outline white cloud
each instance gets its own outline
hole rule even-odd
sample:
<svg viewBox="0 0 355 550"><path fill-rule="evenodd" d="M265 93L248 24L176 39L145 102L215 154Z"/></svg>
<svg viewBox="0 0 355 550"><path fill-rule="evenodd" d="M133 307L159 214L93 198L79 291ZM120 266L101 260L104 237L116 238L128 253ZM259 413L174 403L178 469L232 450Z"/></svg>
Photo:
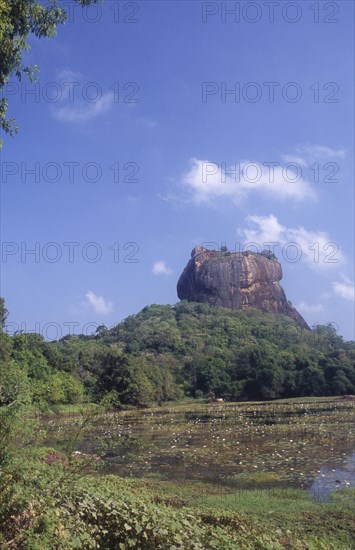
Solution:
<svg viewBox="0 0 355 550"><path fill-rule="evenodd" d="M143 117L138 120L138 123L149 128L153 128L157 127L158 124L156 120L150 117Z"/></svg>
<svg viewBox="0 0 355 550"><path fill-rule="evenodd" d="M323 145L315 145L305 144L296 147L293 153L281 154L281 158L287 163L294 163L300 167L307 167L311 170L315 170L315 167L311 168L311 166L314 162L321 161L325 162L326 160L333 159L344 159L346 155L346 149L336 149Z"/></svg>
<svg viewBox="0 0 355 550"><path fill-rule="evenodd" d="M280 224L275 216L271 214L267 217L257 216L248 216L247 221L250 225L254 225L254 228L250 227L242 230L246 242L252 242L252 241L260 243L269 242L279 242L284 241L284 233L286 228Z"/></svg>
<svg viewBox="0 0 355 550"><path fill-rule="evenodd" d="M66 103L66 104L53 110L53 116L60 121L71 122L85 122L95 118L100 115L110 110L114 102L114 95L110 92L102 95L101 98L94 102L83 101L70 103Z"/></svg>
<svg viewBox="0 0 355 550"><path fill-rule="evenodd" d="M113 312L114 308L113 303L107 300L101 296L97 296L93 291L88 291L85 296L86 298L86 302L95 313L101 315L107 315Z"/></svg>
<svg viewBox="0 0 355 550"><path fill-rule="evenodd" d="M290 163L294 163L303 167L307 165L306 161L303 157L291 154L282 154L281 157L285 162Z"/></svg>
<svg viewBox="0 0 355 550"><path fill-rule="evenodd" d="M282 248L282 256L283 260L292 263L299 261L304 261L307 265L313 269L326 269L338 267L340 263L346 260L338 244L332 240L330 236L325 232L321 231L310 231L301 226L295 227L287 227L280 224L277 218L272 214L268 216L249 216L246 221L250 226L239 231L244 237L245 243L256 243L262 248L270 248L270 245L267 246L263 243L274 243L275 254L279 257Z"/></svg>
<svg viewBox="0 0 355 550"><path fill-rule="evenodd" d="M60 121L77 123L89 121L110 110L115 100L113 92L109 92L103 93L100 84L93 82L89 83L83 74L73 70L68 67L56 70L57 79L60 91L57 103L52 105L51 113L53 117ZM97 95L97 100L93 97L84 97L89 95L87 86L91 87L90 92L91 96Z"/></svg>
<svg viewBox="0 0 355 550"><path fill-rule="evenodd" d="M160 261L156 261L153 265L152 272L156 275L168 275L172 273L172 272L171 268L169 268L164 260L158 260Z"/></svg>
<svg viewBox="0 0 355 550"><path fill-rule="evenodd" d="M66 82L73 84L79 81L83 78L83 74L77 71L74 71L68 67L64 67L64 68L57 70L57 77L59 81L63 83Z"/></svg>
<svg viewBox="0 0 355 550"><path fill-rule="evenodd" d="M322 311L323 311L323 305L319 303L320 304L309 304L305 301L301 301L296 307L296 309L302 312L310 314L318 313Z"/></svg>
<svg viewBox="0 0 355 550"><path fill-rule="evenodd" d="M316 145L304 144L295 148L291 152L279 155L280 161L276 159L265 161L237 160L231 164L195 158L190 159L190 167L184 174L181 181L185 193L185 197L170 195L169 200L173 202L180 199L180 202L193 202L197 204L212 204L217 198L227 198L238 204L252 193L268 195L280 200L289 199L297 201L315 199L317 195L312 185L315 175L315 168L311 166L317 161L343 159L346 155L346 149L335 149L325 145Z"/></svg>
<svg viewBox="0 0 355 550"><path fill-rule="evenodd" d="M354 283L349 280L348 278L343 275L341 275L343 282L333 282L333 289L336 295L337 295L349 301L354 301L355 299L355 288Z"/></svg>
<svg viewBox="0 0 355 550"><path fill-rule="evenodd" d="M332 296L333 295L329 292L323 292L320 296L320 298L322 301L330 299Z"/></svg>
<svg viewBox="0 0 355 550"><path fill-rule="evenodd" d="M309 157L324 158L328 157L335 158L345 158L346 154L346 149L334 149L330 147L322 145L303 145L296 148L296 152L307 155Z"/></svg>
<svg viewBox="0 0 355 550"><path fill-rule="evenodd" d="M246 161L238 161L229 167L223 162L219 164L211 161L192 158L190 170L183 176L182 183L189 192L192 199L197 204L209 202L213 199L221 197L229 198L238 203L252 192L259 192L271 195L278 199L292 199L299 200L315 198L315 193L308 182L302 176L302 170L293 167L287 168L276 162L273 166L266 162Z"/></svg>

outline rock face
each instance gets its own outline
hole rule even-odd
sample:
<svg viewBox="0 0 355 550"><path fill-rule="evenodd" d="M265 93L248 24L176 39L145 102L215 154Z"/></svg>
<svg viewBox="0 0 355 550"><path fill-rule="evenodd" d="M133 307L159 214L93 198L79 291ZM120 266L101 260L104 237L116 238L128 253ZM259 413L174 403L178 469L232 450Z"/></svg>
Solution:
<svg viewBox="0 0 355 550"><path fill-rule="evenodd" d="M190 301L207 303L213 305L237 310L249 308L256 308L266 313L275 313L287 315L293 319L303 328L309 329L308 325L295 308L288 302L284 291L279 282L282 278L282 269L280 263L275 259L270 259L266 256L250 252L232 253L225 251L211 251L197 245L192 251L190 259L179 279L177 286L178 298Z"/></svg>

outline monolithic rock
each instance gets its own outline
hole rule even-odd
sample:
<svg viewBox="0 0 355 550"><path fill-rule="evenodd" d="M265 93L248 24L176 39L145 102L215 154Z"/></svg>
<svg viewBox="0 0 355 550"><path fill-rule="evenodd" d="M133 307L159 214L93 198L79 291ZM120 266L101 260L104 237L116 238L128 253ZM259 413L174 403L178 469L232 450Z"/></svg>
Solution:
<svg viewBox="0 0 355 550"><path fill-rule="evenodd" d="M207 303L213 305L237 310L249 308L256 308L266 313L284 314L292 318L303 328L309 329L308 325L299 313L288 301L284 291L279 282L282 278L282 269L279 262L267 255L249 252L237 253L231 253L227 251L211 251L197 245L192 251L190 259L178 281L177 288L178 298L190 301Z"/></svg>

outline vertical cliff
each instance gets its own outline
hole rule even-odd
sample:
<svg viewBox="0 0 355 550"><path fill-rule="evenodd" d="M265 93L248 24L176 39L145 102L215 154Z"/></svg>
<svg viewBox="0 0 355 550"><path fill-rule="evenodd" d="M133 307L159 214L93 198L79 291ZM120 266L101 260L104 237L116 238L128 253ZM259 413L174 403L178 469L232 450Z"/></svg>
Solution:
<svg viewBox="0 0 355 550"><path fill-rule="evenodd" d="M307 323L287 299L284 291L279 282L282 278L282 269L279 262L264 255L249 252L235 253L208 250L199 245L192 250L191 257L179 279L177 286L178 298L190 301L203 302L218 306L237 310L249 308L256 308L267 313L275 313L287 315L292 318L303 328L309 329Z"/></svg>

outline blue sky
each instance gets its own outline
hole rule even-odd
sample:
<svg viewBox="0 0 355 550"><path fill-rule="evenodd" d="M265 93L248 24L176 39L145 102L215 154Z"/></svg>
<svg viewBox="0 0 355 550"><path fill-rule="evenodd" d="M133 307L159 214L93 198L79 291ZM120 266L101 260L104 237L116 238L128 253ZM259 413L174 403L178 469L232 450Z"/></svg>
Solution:
<svg viewBox="0 0 355 550"><path fill-rule="evenodd" d="M10 311L9 329L38 330L50 339L72 332L88 332L97 324L111 326L151 303L177 303L176 283L194 245L208 242L210 247L226 244L230 250L267 248L270 241L283 268L282 284L288 297L310 324L331 322L347 340L354 337L354 221L353 62L354 6L352 2L284 2L269 4L264 2L104 1L103 6L82 13L79 7L73 8L69 22L50 40L30 39L31 49L25 60L40 67L37 85L11 80L8 86L10 114L16 116L21 132L13 139L6 138L1 154L2 172L1 195L2 263L1 290ZM239 17L224 11L239 8Z"/></svg>

